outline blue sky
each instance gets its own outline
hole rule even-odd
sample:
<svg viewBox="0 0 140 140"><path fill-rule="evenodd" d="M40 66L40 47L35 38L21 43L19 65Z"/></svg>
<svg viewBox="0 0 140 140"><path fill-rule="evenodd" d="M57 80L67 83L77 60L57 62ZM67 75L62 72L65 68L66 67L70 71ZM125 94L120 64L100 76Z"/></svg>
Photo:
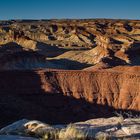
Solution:
<svg viewBox="0 0 140 140"><path fill-rule="evenodd" d="M46 19L57 18L59 19L64 18L117 18L122 19L120 18L131 19L140 19L140 0L0 0L0 20L4 19Z"/></svg>

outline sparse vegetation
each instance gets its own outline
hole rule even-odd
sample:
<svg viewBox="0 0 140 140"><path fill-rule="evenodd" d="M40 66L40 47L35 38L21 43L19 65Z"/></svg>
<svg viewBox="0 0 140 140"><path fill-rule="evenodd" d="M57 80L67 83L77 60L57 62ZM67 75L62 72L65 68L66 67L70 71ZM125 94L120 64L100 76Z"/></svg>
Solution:
<svg viewBox="0 0 140 140"><path fill-rule="evenodd" d="M69 124L66 128L59 130L52 131L48 131L48 132L44 134L43 138L40 140L58 140L56 139L65 140L85 140L87 139L87 135L84 131L80 130L78 130L74 124Z"/></svg>
<svg viewBox="0 0 140 140"><path fill-rule="evenodd" d="M43 135L43 136L41 140L55 140L59 139L59 130L52 130L47 132Z"/></svg>
<svg viewBox="0 0 140 140"><path fill-rule="evenodd" d="M111 140L111 136L108 134L103 132L99 132L99 134L98 132L95 138L97 140Z"/></svg>
<svg viewBox="0 0 140 140"><path fill-rule="evenodd" d="M71 139L80 140L84 140L88 137L87 136L86 132L82 131L83 130L78 130L74 124L69 124L66 129L62 129L59 134L59 138L62 139L73 140Z"/></svg>

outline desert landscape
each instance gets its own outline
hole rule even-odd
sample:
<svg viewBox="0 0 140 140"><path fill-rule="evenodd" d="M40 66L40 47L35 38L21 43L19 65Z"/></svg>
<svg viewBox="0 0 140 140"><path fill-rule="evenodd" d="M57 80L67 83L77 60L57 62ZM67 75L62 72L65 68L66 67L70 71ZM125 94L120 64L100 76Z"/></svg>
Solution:
<svg viewBox="0 0 140 140"><path fill-rule="evenodd" d="M103 131L107 140L111 135L113 139L121 138L119 139L135 137L135 139L140 139L140 20L90 19L78 19L68 20L63 19L59 20L51 19L53 20L4 20L0 21L0 108L0 139L2 135L13 134L23 133L19 136L27 136L26 130L35 136L28 139L39 139L44 133L60 131L58 138L62 139L62 128L65 128L65 135L68 129L72 127L67 124L71 123L75 126L71 133L76 132L74 136L79 136L79 139L94 139L97 132ZM86 136L80 133L83 128L87 134ZM32 127L32 120L37 120L34 125ZM54 134L50 139L55 139ZM68 139L68 137L64 136L63 138ZM48 136L43 139L49 139ZM11 123L18 122L15 124Z"/></svg>

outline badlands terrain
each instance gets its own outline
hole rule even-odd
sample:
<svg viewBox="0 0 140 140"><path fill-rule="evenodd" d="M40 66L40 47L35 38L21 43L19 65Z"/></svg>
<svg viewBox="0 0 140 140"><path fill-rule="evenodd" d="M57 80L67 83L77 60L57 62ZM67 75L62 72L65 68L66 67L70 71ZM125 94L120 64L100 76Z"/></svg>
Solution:
<svg viewBox="0 0 140 140"><path fill-rule="evenodd" d="M15 121L25 118L29 120L39 120L51 124L64 124L72 122L85 121L89 119L114 117L116 113L121 113L125 118L130 116L126 114L131 114L133 116L140 116L140 21L136 20L130 20L92 19L90 20L18 20L0 21L0 104L0 110L1 114L0 119L0 128L1 128Z"/></svg>

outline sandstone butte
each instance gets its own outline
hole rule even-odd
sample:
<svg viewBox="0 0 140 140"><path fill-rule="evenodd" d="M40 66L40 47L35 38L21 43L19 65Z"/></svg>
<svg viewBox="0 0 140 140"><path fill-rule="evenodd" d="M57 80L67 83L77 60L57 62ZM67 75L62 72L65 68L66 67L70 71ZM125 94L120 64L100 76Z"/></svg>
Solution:
<svg viewBox="0 0 140 140"><path fill-rule="evenodd" d="M140 21L136 20L117 20L95 19L93 20L18 20L0 21L0 105L0 111L2 114L0 121L1 127L14 121L24 118L32 120L35 119L45 121L48 123L65 123L85 120L93 118L114 116L114 112L130 112L135 114L139 114L140 108L140 27Z"/></svg>

